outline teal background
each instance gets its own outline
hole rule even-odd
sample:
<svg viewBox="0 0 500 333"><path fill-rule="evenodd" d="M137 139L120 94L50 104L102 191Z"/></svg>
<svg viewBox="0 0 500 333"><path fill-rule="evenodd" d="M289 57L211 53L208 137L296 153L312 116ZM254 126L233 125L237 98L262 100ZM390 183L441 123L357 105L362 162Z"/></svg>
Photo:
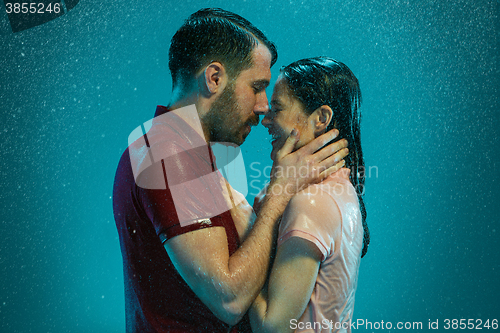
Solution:
<svg viewBox="0 0 500 333"><path fill-rule="evenodd" d="M346 63L359 78L363 94L362 140L367 165L374 168L366 183L366 200L372 243L361 265L354 317L374 322L423 322L439 320L440 331L444 331L443 319L500 319L500 291L499 218L496 210L499 200L499 2L495 0L429 1L326 1L92 1L81 0L73 10L53 21L13 35L3 8L0 14L0 202L0 332L123 332L125 319L121 254L112 212L111 199L114 171L132 129L153 117L156 104L168 104L171 87L167 52L170 38L188 15L203 7L220 7L239 13L260 28L278 46L279 58L272 70L275 79L281 66L304 57L327 55ZM266 179L248 166L257 161L262 168L270 165L270 138L264 127L255 128L242 148L248 179L263 185ZM249 201L256 193L249 187Z"/></svg>

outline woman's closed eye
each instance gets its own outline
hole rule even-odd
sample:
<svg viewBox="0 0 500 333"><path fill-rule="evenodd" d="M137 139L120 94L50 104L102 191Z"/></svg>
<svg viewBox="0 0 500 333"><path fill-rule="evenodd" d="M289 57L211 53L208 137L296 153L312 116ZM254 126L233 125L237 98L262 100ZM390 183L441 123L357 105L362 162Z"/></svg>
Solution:
<svg viewBox="0 0 500 333"><path fill-rule="evenodd" d="M271 107L270 110L271 113L276 114L281 111L281 109L276 107Z"/></svg>

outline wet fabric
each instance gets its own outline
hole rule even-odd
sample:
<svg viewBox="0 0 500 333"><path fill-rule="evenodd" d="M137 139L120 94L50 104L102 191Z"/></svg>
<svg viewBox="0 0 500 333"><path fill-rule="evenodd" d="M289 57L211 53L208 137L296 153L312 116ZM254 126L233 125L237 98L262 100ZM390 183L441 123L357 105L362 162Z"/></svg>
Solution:
<svg viewBox="0 0 500 333"><path fill-rule="evenodd" d="M314 244L322 254L321 262L314 289L306 309L296 327L312 327L308 329L297 329L296 332L350 332L350 324L353 317L354 304L363 239L363 225L356 192L349 180L349 169L343 168L320 183L308 189L309 196L301 196L302 202L294 202L294 211L290 211L290 204L287 208L280 225L278 247L291 237L298 237L306 239ZM323 216L319 218L321 208L330 205L337 208L341 215L340 230L338 224L332 223ZM322 203L317 207L312 206L317 202Z"/></svg>
<svg viewBox="0 0 500 333"><path fill-rule="evenodd" d="M249 332L247 316L238 327L231 328L223 322L217 319L207 307L202 303L177 272L164 247L162 242L187 232L195 232L199 229L213 227L223 227L226 231L229 254L233 254L239 246L238 235L230 212L226 210L216 215L212 214L214 205L224 205L225 201L220 193L216 193L216 187L220 185L219 173L215 172L214 159L209 145L199 145L205 140L180 119L172 123L151 126L148 140L143 140L148 147L143 149L143 156L136 158L143 142L132 144L123 154L116 173L113 194L114 215L119 236L123 260L125 291L127 332ZM154 170L141 181L136 182L136 170L146 170L150 165L143 167L137 165L137 161L147 160L145 150L162 141L162 149L169 151L170 163L164 159L151 164ZM171 185L185 190L180 204L175 203L174 197L178 194L171 189ZM205 195L195 192L207 185L211 195ZM156 117L170 111L164 107L158 106ZM165 165L169 166L169 172L174 174L172 182L165 171ZM185 182L196 182L190 186L182 187ZM160 140L162 135L169 140ZM196 141L196 149L191 149ZM144 185L153 183L158 186ZM163 180L162 186L157 184Z"/></svg>

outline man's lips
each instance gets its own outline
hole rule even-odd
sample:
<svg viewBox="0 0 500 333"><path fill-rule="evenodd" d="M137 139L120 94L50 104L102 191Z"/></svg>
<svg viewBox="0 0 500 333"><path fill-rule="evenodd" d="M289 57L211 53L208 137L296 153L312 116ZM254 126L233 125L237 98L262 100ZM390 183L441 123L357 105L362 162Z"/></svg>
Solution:
<svg viewBox="0 0 500 333"><path fill-rule="evenodd" d="M251 118L247 123L247 125L251 126L249 127L257 126L259 124L259 120L260 120L258 116L252 120Z"/></svg>
<svg viewBox="0 0 500 333"><path fill-rule="evenodd" d="M259 123L259 119L258 119L251 121L253 120L248 121L245 125L246 125L245 128L248 132L251 132L251 128L258 125Z"/></svg>

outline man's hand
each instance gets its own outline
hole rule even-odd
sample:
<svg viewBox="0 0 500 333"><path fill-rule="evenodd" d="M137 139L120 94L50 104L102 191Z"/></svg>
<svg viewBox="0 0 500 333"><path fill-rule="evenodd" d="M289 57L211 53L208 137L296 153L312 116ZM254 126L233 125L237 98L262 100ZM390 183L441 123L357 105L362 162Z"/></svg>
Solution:
<svg viewBox="0 0 500 333"><path fill-rule="evenodd" d="M294 129L283 146L277 153L271 176L271 182L268 189L268 193L278 194L290 197L310 185L320 182L324 179L344 166L345 162L343 159L348 155L347 140L343 139L324 147L324 146L337 137L339 133L336 128L316 138L296 151L293 151L295 146L299 139L299 135L298 130Z"/></svg>

